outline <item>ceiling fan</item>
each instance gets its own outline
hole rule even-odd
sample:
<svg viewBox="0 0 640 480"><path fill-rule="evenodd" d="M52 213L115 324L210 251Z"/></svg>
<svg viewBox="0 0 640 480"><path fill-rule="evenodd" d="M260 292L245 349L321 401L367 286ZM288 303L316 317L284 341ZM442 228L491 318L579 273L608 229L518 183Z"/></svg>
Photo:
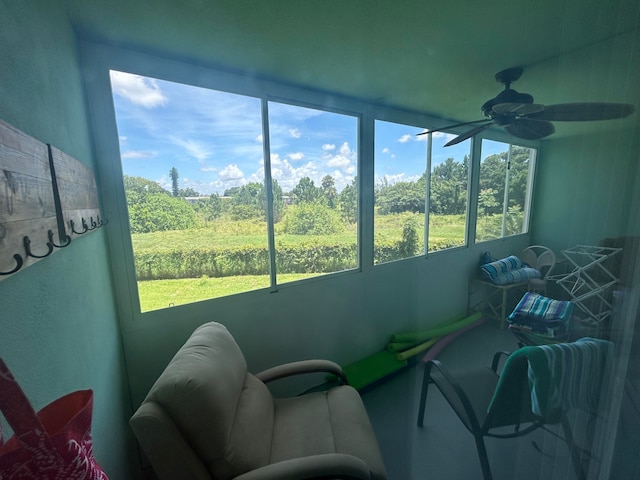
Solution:
<svg viewBox="0 0 640 480"><path fill-rule="evenodd" d="M531 140L536 140L549 136L555 132L555 128L551 121L583 121L606 120L623 118L634 112L634 106L629 104L593 102L547 105L535 104L532 96L525 93L520 93L510 88L511 83L518 79L524 70L520 67L514 67L497 73L494 78L505 86L504 90L495 97L484 103L481 108L481 112L486 118L474 121L455 124L436 129L430 129L417 135L422 135L468 125L478 125L473 128L449 141L445 146L451 146L459 143L494 125L500 126L515 137Z"/></svg>

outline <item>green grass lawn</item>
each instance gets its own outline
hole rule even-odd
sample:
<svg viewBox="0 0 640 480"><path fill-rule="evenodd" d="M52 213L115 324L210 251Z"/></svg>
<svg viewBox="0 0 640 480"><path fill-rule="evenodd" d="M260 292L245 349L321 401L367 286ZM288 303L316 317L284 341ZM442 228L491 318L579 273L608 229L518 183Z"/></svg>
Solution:
<svg viewBox="0 0 640 480"><path fill-rule="evenodd" d="M138 287L141 304L141 308L143 312L205 300L263 288L269 287L269 276L257 276L248 275L218 278L176 279L143 281L138 282ZM279 283L284 283L310 277L310 274L283 274L278 276Z"/></svg>
<svg viewBox="0 0 640 480"><path fill-rule="evenodd" d="M176 249L204 248L212 245L235 246L260 246L266 248L267 242L266 223L259 220L219 220L212 222L205 228L177 231L158 232L132 235L134 252L159 252ZM147 311L209 299L269 287L269 275L244 275L219 278L204 277L200 278L139 281L138 287L142 311ZM466 220L463 215L439 216L431 215L429 235L431 245L463 245ZM421 245L423 241L424 215L404 213L396 215L375 215L375 230L376 240L397 241L402 239L403 224L412 216L416 223ZM280 232L276 225L276 243L282 245L293 245L308 244L316 242L356 243L357 225L347 225L342 233L336 235L316 237L307 235L287 235ZM284 283L317 275L316 274L278 274L278 283Z"/></svg>

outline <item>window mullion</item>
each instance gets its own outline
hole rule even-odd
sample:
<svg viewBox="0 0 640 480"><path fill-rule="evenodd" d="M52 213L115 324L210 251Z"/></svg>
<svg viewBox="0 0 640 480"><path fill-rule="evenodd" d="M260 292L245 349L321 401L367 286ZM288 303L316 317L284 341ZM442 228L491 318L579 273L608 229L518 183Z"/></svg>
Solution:
<svg viewBox="0 0 640 480"><path fill-rule="evenodd" d="M424 228L424 256L428 255L429 239L430 209L431 200L430 196L431 186L432 158L432 133L429 131L427 139L426 166L425 205Z"/></svg>
<svg viewBox="0 0 640 480"><path fill-rule="evenodd" d="M506 220L508 212L508 204L509 196L508 192L509 188L509 178L511 163L512 150L512 146L513 145L509 144L506 165L505 183L503 201L502 223L501 226L501 238L504 238L506 235Z"/></svg>
<svg viewBox="0 0 640 480"><path fill-rule="evenodd" d="M270 270L270 285L272 291L277 291L276 266L276 255L274 225L273 196L273 185L271 173L270 141L269 128L268 102L266 98L261 98L261 104L263 143L263 153L264 177L266 197L267 233L268 239L268 247Z"/></svg>
<svg viewBox="0 0 640 480"><path fill-rule="evenodd" d="M467 244L478 241L477 238L478 206L478 202L480 191L480 171L481 169L482 141L476 137L472 139L471 156L468 167L468 205L467 224L466 228L467 232L467 236L466 240Z"/></svg>

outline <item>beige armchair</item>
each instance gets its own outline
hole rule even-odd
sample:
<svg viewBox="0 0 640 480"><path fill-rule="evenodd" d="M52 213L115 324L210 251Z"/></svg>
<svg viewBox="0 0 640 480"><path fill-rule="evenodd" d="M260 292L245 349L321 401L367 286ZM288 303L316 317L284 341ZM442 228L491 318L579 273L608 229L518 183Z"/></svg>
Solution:
<svg viewBox="0 0 640 480"><path fill-rule="evenodd" d="M385 480L387 476L375 435L362 402L356 390L345 384L327 390L288 398L274 398L264 383L299 373L326 371L344 379L340 367L333 362L318 360L301 361L273 368L256 375L249 374L242 352L226 328L218 323L208 323L198 328L170 362L129 422L159 479L237 480L332 479L370 479Z"/></svg>

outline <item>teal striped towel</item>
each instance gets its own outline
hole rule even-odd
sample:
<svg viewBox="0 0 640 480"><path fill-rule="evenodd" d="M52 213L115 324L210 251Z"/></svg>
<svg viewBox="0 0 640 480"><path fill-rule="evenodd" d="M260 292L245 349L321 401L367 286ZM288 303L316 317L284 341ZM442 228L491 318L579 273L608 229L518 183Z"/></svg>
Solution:
<svg viewBox="0 0 640 480"><path fill-rule="evenodd" d="M547 345L523 347L515 351L507 360L503 369L509 368L509 363L521 356L526 356L528 361L528 379L531 393L532 413L541 416L552 416L561 409L566 411L571 408L582 408L592 412L597 409L603 379L607 370L613 347L610 341L585 337L571 343L560 343ZM494 393L494 399L501 388L502 376ZM493 398L488 409L494 402Z"/></svg>

